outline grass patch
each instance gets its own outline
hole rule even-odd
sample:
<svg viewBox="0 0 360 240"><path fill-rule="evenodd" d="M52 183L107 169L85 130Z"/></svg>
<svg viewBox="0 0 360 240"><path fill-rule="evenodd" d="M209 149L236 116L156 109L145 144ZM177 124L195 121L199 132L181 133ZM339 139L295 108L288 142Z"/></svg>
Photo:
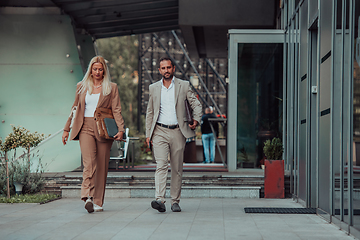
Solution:
<svg viewBox="0 0 360 240"><path fill-rule="evenodd" d="M42 204L55 200L62 198L60 196L56 194L42 193L36 193L38 194L34 194L14 195L9 198L1 196L0 197L0 203L38 203Z"/></svg>

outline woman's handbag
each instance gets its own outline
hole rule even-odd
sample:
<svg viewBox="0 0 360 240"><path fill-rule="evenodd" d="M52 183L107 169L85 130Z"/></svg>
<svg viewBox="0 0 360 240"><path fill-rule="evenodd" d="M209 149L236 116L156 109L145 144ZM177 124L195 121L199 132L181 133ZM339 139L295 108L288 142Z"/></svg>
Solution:
<svg viewBox="0 0 360 240"><path fill-rule="evenodd" d="M117 134L117 127L115 123L116 129L114 129L114 124L109 125L109 123L113 123L116 122L112 119L114 119L112 112L112 110L108 108L97 108L94 115L95 117L96 125L99 135L101 138L110 139L114 139L114 132L116 131ZM109 133L108 131L109 128Z"/></svg>
<svg viewBox="0 0 360 240"><path fill-rule="evenodd" d="M70 116L69 114L69 118L71 118L70 129L72 128L74 121L76 113L77 107L78 106L74 106L71 111Z"/></svg>

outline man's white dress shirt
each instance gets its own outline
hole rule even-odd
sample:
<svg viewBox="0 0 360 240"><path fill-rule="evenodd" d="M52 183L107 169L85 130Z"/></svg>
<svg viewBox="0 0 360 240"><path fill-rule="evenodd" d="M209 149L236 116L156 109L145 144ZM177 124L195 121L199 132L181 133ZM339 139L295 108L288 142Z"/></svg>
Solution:
<svg viewBox="0 0 360 240"><path fill-rule="evenodd" d="M178 124L175 107L175 93L174 76L173 78L169 87L170 88L166 88L163 84L163 80L162 80L160 108L159 116L157 122L160 123L167 125L174 125Z"/></svg>

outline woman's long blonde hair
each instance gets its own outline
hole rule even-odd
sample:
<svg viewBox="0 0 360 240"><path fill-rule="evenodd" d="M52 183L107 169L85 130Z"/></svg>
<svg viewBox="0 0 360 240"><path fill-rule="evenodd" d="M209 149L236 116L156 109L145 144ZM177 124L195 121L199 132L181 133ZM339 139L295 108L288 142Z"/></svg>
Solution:
<svg viewBox="0 0 360 240"><path fill-rule="evenodd" d="M101 63L103 66L104 70L102 86L102 94L105 96L111 93L111 80L109 70L105 59L101 56L96 56L91 59L91 60L88 66L88 68L81 82L81 85L79 89L79 93L82 93L87 91L91 94L92 94L94 86L93 79L91 73L92 67L94 63Z"/></svg>

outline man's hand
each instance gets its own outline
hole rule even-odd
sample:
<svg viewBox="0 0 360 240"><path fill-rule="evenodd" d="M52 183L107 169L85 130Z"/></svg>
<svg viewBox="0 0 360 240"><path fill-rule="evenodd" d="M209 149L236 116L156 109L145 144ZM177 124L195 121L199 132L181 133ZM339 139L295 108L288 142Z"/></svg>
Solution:
<svg viewBox="0 0 360 240"><path fill-rule="evenodd" d="M193 120L193 124L191 126L189 123L189 127L193 130L195 129L198 124L199 123L195 120Z"/></svg>
<svg viewBox="0 0 360 240"><path fill-rule="evenodd" d="M119 141L121 141L123 138L123 132L121 131L119 132L114 136L114 140Z"/></svg>
<svg viewBox="0 0 360 240"><path fill-rule="evenodd" d="M69 135L69 132L65 131L64 130L62 137L63 146L64 145L66 145Z"/></svg>

